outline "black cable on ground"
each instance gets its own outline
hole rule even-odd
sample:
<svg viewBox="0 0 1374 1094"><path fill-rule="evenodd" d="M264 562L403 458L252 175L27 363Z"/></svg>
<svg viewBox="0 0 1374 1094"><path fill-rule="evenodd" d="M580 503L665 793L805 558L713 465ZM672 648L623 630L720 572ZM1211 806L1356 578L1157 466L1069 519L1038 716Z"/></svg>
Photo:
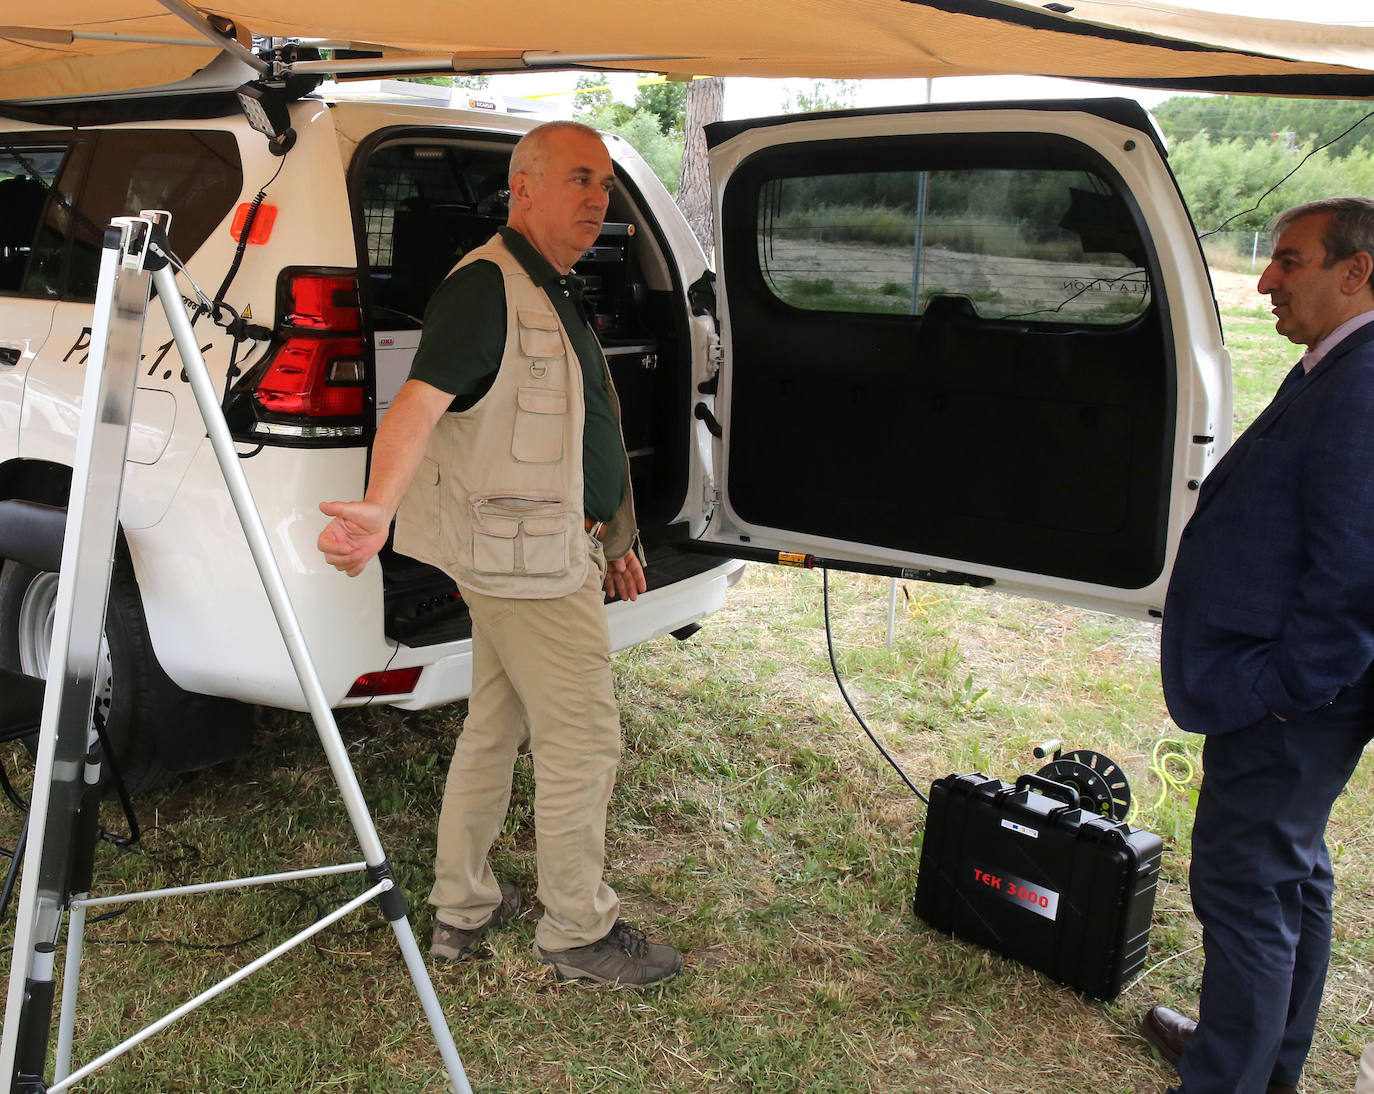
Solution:
<svg viewBox="0 0 1374 1094"><path fill-rule="evenodd" d="M828 568L822 567L824 616L828 656L836 684L847 706L876 749L895 771L910 790L925 804L929 804L927 796L915 785L896 761L887 751L870 729L857 709L846 690L839 672L835 656L830 614L830 603L828 579Z"/></svg>

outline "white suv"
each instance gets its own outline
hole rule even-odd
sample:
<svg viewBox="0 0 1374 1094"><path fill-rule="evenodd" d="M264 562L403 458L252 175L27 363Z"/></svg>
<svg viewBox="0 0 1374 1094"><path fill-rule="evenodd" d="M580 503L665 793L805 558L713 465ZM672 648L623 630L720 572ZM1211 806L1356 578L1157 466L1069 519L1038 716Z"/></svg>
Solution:
<svg viewBox="0 0 1374 1094"><path fill-rule="evenodd" d="M841 566L984 584L1141 615L1159 611L1176 536L1230 418L1229 369L1203 260L1150 120L1134 102L928 108L719 125L711 129L721 300L700 248L652 171L619 139L607 137L619 178L604 236L579 264L621 399L635 495L649 556L647 597L606 609L617 648L668 632L682 635L720 605L744 558L812 553ZM469 626L460 597L442 573L389 551L353 581L330 570L316 550L320 500L361 496L375 423L406 375L427 298L459 257L505 221L506 158L528 123L513 116L303 98L289 106L296 143L281 157L247 123L231 94L0 108L0 496L66 505L102 229L111 217L153 207L172 211L171 245L200 289L242 317L234 338L201 315L195 327L302 625L332 703L430 707L465 696L470 686ZM303 701L158 307L146 328L107 633L107 717L136 783L220 759L244 743L243 703L302 709ZM0 570L0 664L45 672L55 578L8 562ZM246 211L265 190L247 245L238 244Z"/></svg>

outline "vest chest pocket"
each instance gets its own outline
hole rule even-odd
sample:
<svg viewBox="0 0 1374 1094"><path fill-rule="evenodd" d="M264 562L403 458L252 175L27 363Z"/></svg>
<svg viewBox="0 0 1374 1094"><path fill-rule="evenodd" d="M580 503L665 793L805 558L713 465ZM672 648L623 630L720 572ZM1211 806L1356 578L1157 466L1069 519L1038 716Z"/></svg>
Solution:
<svg viewBox="0 0 1374 1094"><path fill-rule="evenodd" d="M540 388L520 387L517 393L517 406L512 437L512 456L518 461L530 463L551 463L562 459L565 420L567 408L567 395L564 391Z"/></svg>
<svg viewBox="0 0 1374 1094"><path fill-rule="evenodd" d="M563 357L565 352L561 328L557 317L554 313L540 312L522 308L517 310L517 324L521 353L528 358L544 358Z"/></svg>

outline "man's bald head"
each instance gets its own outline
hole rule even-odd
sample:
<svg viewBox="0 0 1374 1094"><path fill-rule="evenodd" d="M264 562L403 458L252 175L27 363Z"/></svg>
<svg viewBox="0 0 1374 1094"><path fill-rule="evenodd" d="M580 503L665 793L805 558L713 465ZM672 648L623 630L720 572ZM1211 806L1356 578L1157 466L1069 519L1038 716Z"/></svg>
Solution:
<svg viewBox="0 0 1374 1094"><path fill-rule="evenodd" d="M566 134L574 134L600 143L601 138L597 131L581 123L570 121L555 121L543 124L525 134L516 145L511 157L508 172L508 179L513 180L516 173L522 173L535 177L542 177L545 169L548 149L554 138Z"/></svg>
<svg viewBox="0 0 1374 1094"><path fill-rule="evenodd" d="M508 226L522 234L558 271L566 273L596 241L602 227L615 185L614 167L602 137L593 129L570 121L543 124L526 135L513 152L510 168Z"/></svg>

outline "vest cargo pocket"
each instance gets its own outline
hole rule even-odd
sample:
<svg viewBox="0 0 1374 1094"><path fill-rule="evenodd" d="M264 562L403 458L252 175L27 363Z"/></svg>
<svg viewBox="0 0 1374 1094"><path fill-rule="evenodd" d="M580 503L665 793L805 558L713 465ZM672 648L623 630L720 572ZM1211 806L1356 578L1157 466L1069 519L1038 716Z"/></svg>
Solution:
<svg viewBox="0 0 1374 1094"><path fill-rule="evenodd" d="M472 537L474 573L519 577L528 576L550 577L565 574L570 570L570 536L573 525L570 515L558 501L538 498L475 496L470 499L473 513Z"/></svg>
<svg viewBox="0 0 1374 1094"><path fill-rule="evenodd" d="M530 574L551 574L563 572L568 568L567 543L568 524L562 517L530 518L523 522L519 541L523 554L523 572Z"/></svg>
<svg viewBox="0 0 1374 1094"><path fill-rule="evenodd" d="M567 396L565 391L540 388L522 387L517 391L517 406L512 437L512 456L518 461L532 463L551 463L562 459Z"/></svg>
<svg viewBox="0 0 1374 1094"><path fill-rule="evenodd" d="M511 575L516 571L516 547L520 531L521 520L485 514L479 514L473 528L473 570L480 573Z"/></svg>

